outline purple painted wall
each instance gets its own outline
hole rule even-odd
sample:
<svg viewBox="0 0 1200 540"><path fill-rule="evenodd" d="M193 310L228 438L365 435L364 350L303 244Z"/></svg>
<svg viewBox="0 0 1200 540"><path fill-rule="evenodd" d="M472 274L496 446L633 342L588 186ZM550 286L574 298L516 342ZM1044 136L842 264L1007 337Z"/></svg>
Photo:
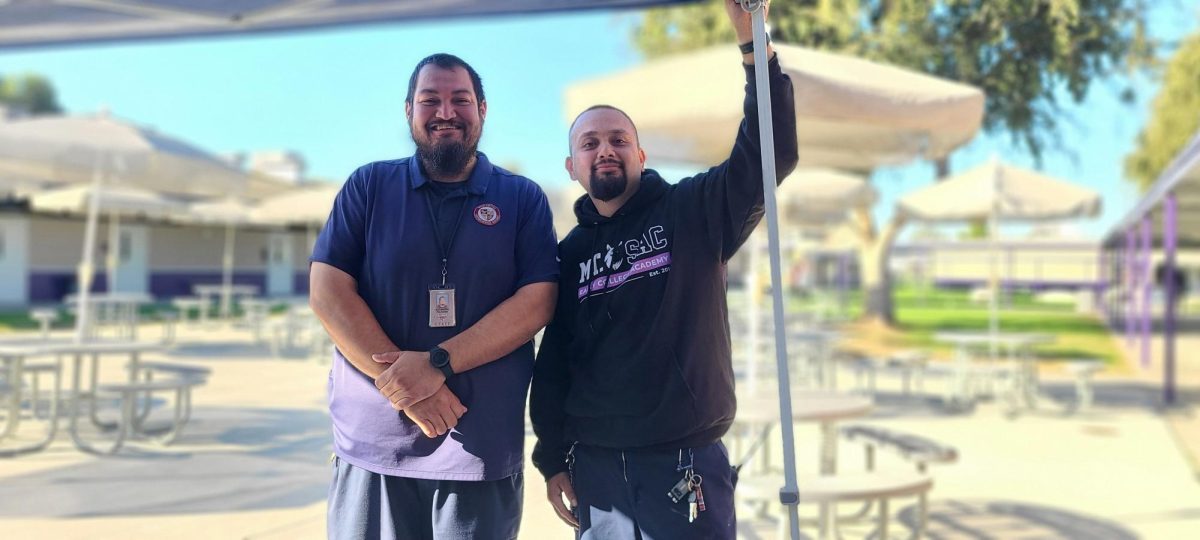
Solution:
<svg viewBox="0 0 1200 540"><path fill-rule="evenodd" d="M302 272L298 272L294 274L294 278L292 290L294 295L307 295L309 291L309 275L307 271Z"/></svg>
<svg viewBox="0 0 1200 540"><path fill-rule="evenodd" d="M64 271L60 272L32 272L28 278L29 303L61 303L66 295L74 294L77 290L77 278L75 272ZM108 292L107 277L105 273L99 272L94 275L91 291L99 293Z"/></svg>
<svg viewBox="0 0 1200 540"><path fill-rule="evenodd" d="M223 279L220 271L213 272L152 272L149 277L150 294L156 298L167 298L179 296L190 296L194 294L192 289L194 285L205 284L220 285ZM262 291L266 290L266 272L234 272L232 281L236 285L250 285L257 286Z"/></svg>

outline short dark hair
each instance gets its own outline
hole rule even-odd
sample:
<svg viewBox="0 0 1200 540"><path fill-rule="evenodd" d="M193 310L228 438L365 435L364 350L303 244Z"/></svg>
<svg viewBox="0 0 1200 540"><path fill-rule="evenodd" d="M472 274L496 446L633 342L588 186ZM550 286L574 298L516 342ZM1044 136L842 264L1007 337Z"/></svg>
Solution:
<svg viewBox="0 0 1200 540"><path fill-rule="evenodd" d="M459 66L469 74L477 100L481 103L485 101L485 97L481 79L476 71L462 59L454 55L446 53L435 53L424 58L416 65L410 77L405 103L411 103L414 97L418 77L421 69L429 65L434 65L440 68L449 70Z"/></svg>
<svg viewBox="0 0 1200 540"><path fill-rule="evenodd" d="M605 109L614 111L625 117L633 128L634 134L640 145L640 138L638 134L636 125L628 114L621 109L611 105L605 104L597 104L587 108L579 113L572 122L568 132L569 138L572 133L580 117L589 112L600 109ZM570 140L569 145L570 154L573 155L573 147Z"/></svg>

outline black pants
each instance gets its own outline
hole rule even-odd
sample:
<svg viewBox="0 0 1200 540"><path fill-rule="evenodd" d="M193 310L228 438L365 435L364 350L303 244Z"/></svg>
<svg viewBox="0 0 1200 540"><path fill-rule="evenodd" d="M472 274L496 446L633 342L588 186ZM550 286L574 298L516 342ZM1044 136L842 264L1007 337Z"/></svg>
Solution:
<svg viewBox="0 0 1200 540"><path fill-rule="evenodd" d="M577 445L573 451L572 481L579 505L576 511L581 525L577 537L581 540L643 540L708 539L733 540L736 536L736 519L733 500L734 482L727 452L722 443L718 442L706 446L690 449L655 451L624 451ZM667 493L685 474L677 469L681 459L686 464L689 460L689 450L694 472L703 478L701 485L706 508L693 523L688 521L688 501L673 502Z"/></svg>

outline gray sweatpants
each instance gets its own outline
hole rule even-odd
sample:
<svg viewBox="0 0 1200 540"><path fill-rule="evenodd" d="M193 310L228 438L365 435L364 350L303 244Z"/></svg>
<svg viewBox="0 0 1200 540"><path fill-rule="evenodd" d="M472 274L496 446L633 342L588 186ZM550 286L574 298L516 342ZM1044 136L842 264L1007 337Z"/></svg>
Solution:
<svg viewBox="0 0 1200 540"><path fill-rule="evenodd" d="M327 535L330 540L514 540L517 536L522 512L523 490L523 473L494 481L424 480L376 474L335 458L327 512Z"/></svg>

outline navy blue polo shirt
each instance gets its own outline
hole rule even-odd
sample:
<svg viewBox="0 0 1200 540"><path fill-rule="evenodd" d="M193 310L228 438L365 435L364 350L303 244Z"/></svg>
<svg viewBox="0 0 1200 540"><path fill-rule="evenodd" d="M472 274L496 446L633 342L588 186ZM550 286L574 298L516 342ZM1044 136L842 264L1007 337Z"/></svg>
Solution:
<svg viewBox="0 0 1200 540"><path fill-rule="evenodd" d="M337 196L330 217L319 236L310 261L330 264L357 279L358 291L390 339L402 350L425 351L470 327L526 284L557 281L556 243L551 214L544 192L533 181L493 166L481 152L464 191L447 197L445 207L462 209L463 214L448 255L447 282L455 287L457 326L450 328L429 327L429 287L441 283L441 261L427 201L432 187L414 158L377 162L356 169ZM335 350L328 388L336 454L347 462L376 473L414 478L456 480L497 480L522 470L526 395L533 367L533 346L530 341L503 358L453 377L447 384L469 410L449 434L430 440L404 415L395 411L367 377Z"/></svg>

